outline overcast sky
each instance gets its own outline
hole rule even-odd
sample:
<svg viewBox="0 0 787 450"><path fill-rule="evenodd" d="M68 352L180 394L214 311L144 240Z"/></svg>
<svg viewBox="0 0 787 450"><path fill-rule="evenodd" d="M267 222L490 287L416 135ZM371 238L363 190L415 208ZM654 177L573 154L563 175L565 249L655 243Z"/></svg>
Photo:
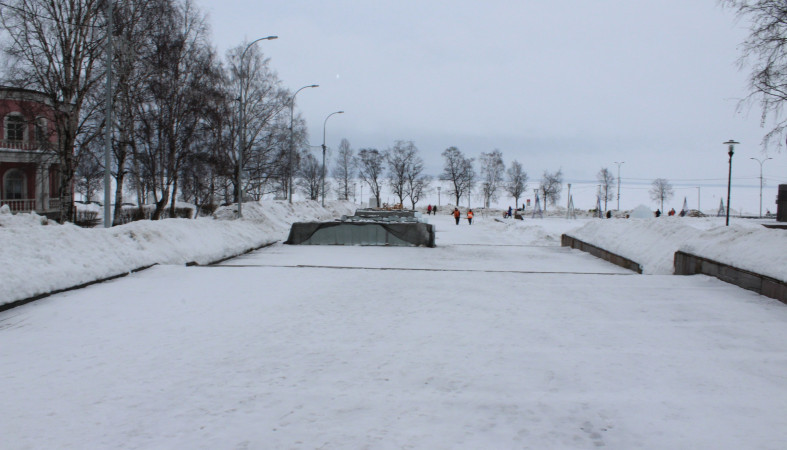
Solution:
<svg viewBox="0 0 787 450"><path fill-rule="evenodd" d="M263 36L278 35L278 40L257 43L285 85L293 91L309 83L321 86L298 94L297 106L307 121L312 145L322 144L323 120L333 111L346 110L327 121L327 145L334 148L346 137L354 148L389 148L398 139L414 141L434 176L442 169L441 152L452 145L472 157L498 148L507 163L518 159L534 181L546 170L562 169L567 182L573 182L576 196L595 191L595 174L604 166L617 173L616 161L623 161L621 208L647 202L647 185L657 177L670 179L676 187L675 206L687 195L692 208L697 206L697 186L702 186L703 210L726 195L727 155L723 142L733 138L739 142L733 162L734 197L759 196L759 164L749 157L763 157L760 142L766 131L760 127L758 108L737 111L738 101L746 95L746 70L738 70L739 45L746 35L746 24L712 0L481 1L383 0L297 1L195 0L208 17L216 47L223 56L227 49ZM777 184L787 182L787 154L771 150L764 171L769 185L764 206L772 210ZM758 204L748 204L744 208L756 212Z"/></svg>

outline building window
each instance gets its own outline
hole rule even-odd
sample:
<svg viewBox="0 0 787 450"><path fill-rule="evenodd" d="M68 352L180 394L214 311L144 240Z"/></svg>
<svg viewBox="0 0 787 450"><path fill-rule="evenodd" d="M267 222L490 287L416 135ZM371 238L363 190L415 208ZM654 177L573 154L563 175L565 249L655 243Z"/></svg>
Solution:
<svg viewBox="0 0 787 450"><path fill-rule="evenodd" d="M23 199L25 198L25 183L26 179L24 173L17 169L11 169L5 174L3 186L4 186L4 196L6 200Z"/></svg>
<svg viewBox="0 0 787 450"><path fill-rule="evenodd" d="M6 117L5 130L5 137L6 141L22 142L24 139L25 122L24 118L18 115L10 115Z"/></svg>

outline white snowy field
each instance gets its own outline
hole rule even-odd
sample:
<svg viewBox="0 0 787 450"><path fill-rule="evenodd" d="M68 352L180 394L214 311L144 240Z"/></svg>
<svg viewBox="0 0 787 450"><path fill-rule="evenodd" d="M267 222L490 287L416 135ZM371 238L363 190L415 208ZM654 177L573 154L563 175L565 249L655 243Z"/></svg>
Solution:
<svg viewBox="0 0 787 450"><path fill-rule="evenodd" d="M489 218L456 226L447 215L430 218L438 227L437 248L328 247L275 245L214 267L163 265L117 280L59 294L0 314L0 432L4 448L263 448L645 448L782 449L787 436L787 306L705 276L636 275L575 250L558 247L559 233L579 225L557 220L500 223Z"/></svg>

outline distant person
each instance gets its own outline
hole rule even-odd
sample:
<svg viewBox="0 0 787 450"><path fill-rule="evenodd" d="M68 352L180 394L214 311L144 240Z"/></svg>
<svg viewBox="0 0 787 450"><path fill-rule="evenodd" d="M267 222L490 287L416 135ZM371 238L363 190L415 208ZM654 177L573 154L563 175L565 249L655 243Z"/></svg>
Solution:
<svg viewBox="0 0 787 450"><path fill-rule="evenodd" d="M435 215L436 215L437 211L437 205L435 205L434 207L433 205L432 214Z"/></svg>
<svg viewBox="0 0 787 450"><path fill-rule="evenodd" d="M671 209L668 214L670 216L674 216L676 214L676 210L675 212L674 208L671 208Z"/></svg>
<svg viewBox="0 0 787 450"><path fill-rule="evenodd" d="M432 210L432 206L430 205L428 205L427 210L427 215L431 215Z"/></svg>
<svg viewBox="0 0 787 450"><path fill-rule="evenodd" d="M458 208L455 208L453 212L453 215L455 219L456 223L456 225L459 225L459 223L461 215L460 210L459 212Z"/></svg>
<svg viewBox="0 0 787 450"><path fill-rule="evenodd" d="M606 216L607 219L610 219L612 216L611 211L607 211Z"/></svg>
<svg viewBox="0 0 787 450"><path fill-rule="evenodd" d="M507 215L510 219L512 216L512 208L513 207L509 206Z"/></svg>
<svg viewBox="0 0 787 450"><path fill-rule="evenodd" d="M655 213L655 217L658 217L656 218L660 217L661 213L661 212L658 208Z"/></svg>
<svg viewBox="0 0 787 450"><path fill-rule="evenodd" d="M470 208L467 213L467 216L468 222L471 226L472 225L473 213L473 212Z"/></svg>

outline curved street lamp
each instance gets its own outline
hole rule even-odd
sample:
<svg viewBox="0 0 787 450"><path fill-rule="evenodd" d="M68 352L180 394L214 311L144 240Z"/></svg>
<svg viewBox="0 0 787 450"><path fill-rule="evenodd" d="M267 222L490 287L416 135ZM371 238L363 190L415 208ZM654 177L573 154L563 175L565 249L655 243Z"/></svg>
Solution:
<svg viewBox="0 0 787 450"><path fill-rule="evenodd" d="M617 179L618 183L617 190L617 209L619 212L620 208L620 202L619 204L620 198L620 183L621 185L620 178L620 166L626 162L624 161L620 162L614 162L618 167Z"/></svg>
<svg viewBox="0 0 787 450"><path fill-rule="evenodd" d="M291 116L289 132L290 132L290 138L288 156L288 171L287 175L288 197L288 202L292 204L293 189L292 174L293 150L294 144L293 126L294 114L294 102L295 98L300 91L307 88L315 88L320 86L316 84L300 87L290 98L290 108Z"/></svg>
<svg viewBox="0 0 787 450"><path fill-rule="evenodd" d="M763 163L768 160L772 159L774 158L768 157L762 160L752 157L750 159L757 161L760 165L760 196L759 213L759 217L762 218L762 200L763 180Z"/></svg>
<svg viewBox="0 0 787 450"><path fill-rule="evenodd" d="M740 144L732 139L722 144L728 145L729 164L728 181L728 189L726 217L726 226L729 226L730 198L731 190L731 165L732 159L734 152L734 145Z"/></svg>
<svg viewBox="0 0 787 450"><path fill-rule="evenodd" d="M321 179L322 201L321 203L324 208L325 205L325 170L326 142L326 126L328 119L332 116L336 114L341 114L345 111L337 111L328 115L324 121L323 139L322 148L322 172Z"/></svg>
<svg viewBox="0 0 787 450"><path fill-rule="evenodd" d="M239 110L238 114L239 118L238 160L238 171L236 180L237 184L238 218L242 217L242 204L243 192L242 181L243 159L243 155L245 143L244 92L243 86L244 70L243 62L246 54L250 47L256 43L263 40L273 40L278 38L278 36L266 36L268 37L259 38L253 41L246 46L240 57L239 64L239 85L240 89L239 96Z"/></svg>

